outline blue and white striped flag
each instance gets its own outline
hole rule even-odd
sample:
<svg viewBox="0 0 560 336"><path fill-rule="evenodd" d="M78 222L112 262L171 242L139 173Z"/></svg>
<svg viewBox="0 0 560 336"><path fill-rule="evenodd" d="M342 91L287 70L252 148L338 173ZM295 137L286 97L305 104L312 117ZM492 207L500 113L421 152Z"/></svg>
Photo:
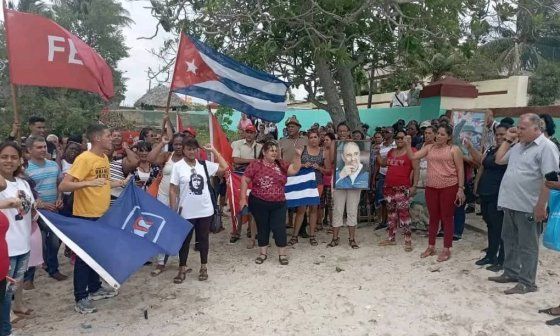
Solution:
<svg viewBox="0 0 560 336"><path fill-rule="evenodd" d="M267 121L278 122L282 120L287 109L286 98L287 84L274 76L254 69L240 63L214 50L190 36L181 33L181 38L171 87L172 91L212 101Z"/></svg>
<svg viewBox="0 0 560 336"><path fill-rule="evenodd" d="M289 176L287 182L285 189L285 194L288 208L290 208L307 205L320 205L320 198L318 190L318 186L314 169L310 168L301 168L297 175Z"/></svg>

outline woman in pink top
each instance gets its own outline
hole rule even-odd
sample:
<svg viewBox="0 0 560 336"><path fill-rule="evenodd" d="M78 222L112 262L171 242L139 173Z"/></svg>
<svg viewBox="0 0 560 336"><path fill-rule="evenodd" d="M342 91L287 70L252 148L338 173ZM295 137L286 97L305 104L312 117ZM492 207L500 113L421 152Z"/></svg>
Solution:
<svg viewBox="0 0 560 336"><path fill-rule="evenodd" d="M434 145L426 145L420 150L414 153L411 147L411 138L407 135L407 155L412 160L417 160L426 157L427 165L426 190L426 199L429 215L429 246L421 255L422 259L436 254L435 245L437 232L441 221L444 229L444 247L437 259L438 263L448 260L451 256L450 248L452 247L453 235L453 217L456 205L460 205L465 201L464 184L463 156L461 151L458 147L451 144L452 132L451 125L439 126Z"/></svg>

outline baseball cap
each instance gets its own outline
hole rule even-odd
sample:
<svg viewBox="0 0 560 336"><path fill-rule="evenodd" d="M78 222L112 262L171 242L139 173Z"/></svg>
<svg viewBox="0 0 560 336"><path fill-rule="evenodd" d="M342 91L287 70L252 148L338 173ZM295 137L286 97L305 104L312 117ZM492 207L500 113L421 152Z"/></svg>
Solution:
<svg viewBox="0 0 560 336"><path fill-rule="evenodd" d="M250 126L245 127L244 131L246 132L250 132L255 133L256 131L255 127L252 125L248 125Z"/></svg>
<svg viewBox="0 0 560 336"><path fill-rule="evenodd" d="M420 128L425 128L431 126L431 122L427 120L425 121L424 121L420 124Z"/></svg>
<svg viewBox="0 0 560 336"><path fill-rule="evenodd" d="M191 127L187 127L183 132L184 134L185 132L189 133L194 137L196 137L197 133L195 129Z"/></svg>

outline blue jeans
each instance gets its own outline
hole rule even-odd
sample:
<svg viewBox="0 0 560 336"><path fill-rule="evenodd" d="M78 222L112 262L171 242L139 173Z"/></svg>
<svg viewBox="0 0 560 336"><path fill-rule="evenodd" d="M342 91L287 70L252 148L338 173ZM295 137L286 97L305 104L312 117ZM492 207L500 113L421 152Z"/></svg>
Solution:
<svg viewBox="0 0 560 336"><path fill-rule="evenodd" d="M22 255L14 256L9 258L10 262L10 268L8 272L8 276L13 278L17 283L16 285L10 284L7 286L3 304L2 307L2 323L1 336L6 336L11 334L12 328L10 321L10 315L11 309L12 297L15 291L15 286L20 284L28 265L29 257L30 253L28 252Z"/></svg>
<svg viewBox="0 0 560 336"><path fill-rule="evenodd" d="M384 175L380 173L376 175L375 188L375 197L374 199L376 208L378 208L384 200L383 190L384 188L385 175Z"/></svg>
<svg viewBox="0 0 560 336"><path fill-rule="evenodd" d="M45 225L41 226L41 230L43 242L43 254L46 266L47 273L51 276L59 272L58 252L61 244L60 239Z"/></svg>
<svg viewBox="0 0 560 336"><path fill-rule="evenodd" d="M88 265L80 258L76 256L74 267L74 277L73 281L75 301L77 302L82 299L87 298L91 294L97 292L101 287L101 283L100 276ZM90 218L74 216L74 217L94 221L99 218Z"/></svg>
<svg viewBox="0 0 560 336"><path fill-rule="evenodd" d="M466 213L465 211L466 203L465 203L459 207L455 207L454 218L454 237L462 237L463 232L466 218Z"/></svg>

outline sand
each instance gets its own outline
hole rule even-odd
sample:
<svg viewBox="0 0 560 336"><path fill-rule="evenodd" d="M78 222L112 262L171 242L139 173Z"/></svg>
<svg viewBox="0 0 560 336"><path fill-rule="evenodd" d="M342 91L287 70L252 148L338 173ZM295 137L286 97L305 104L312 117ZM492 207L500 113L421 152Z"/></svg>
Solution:
<svg viewBox="0 0 560 336"><path fill-rule="evenodd" d="M560 335L560 327L548 327L544 323L548 316L536 313L538 309L560 305L559 285L560 259L557 253L541 248L538 278L539 292L523 295L505 296L502 291L512 286L490 283L486 278L495 274L474 265L486 243L486 236L466 229L464 239L454 245L452 259L445 263L437 263L434 258L420 259L419 255L427 245L427 238L417 234L413 236L415 249L410 253L404 252L401 237L398 246L378 247L376 243L384 237L384 232L374 232L369 225L358 230L359 250L352 250L347 243L347 230L342 231L341 245L335 248L325 248L330 238L324 231L318 235L319 246L311 247L306 239L290 249L290 266L279 265L274 247L263 265L255 265L256 249L246 250L246 238L234 245L229 244L229 235L225 232L211 236L209 280L203 283L197 280L199 261L197 253L191 253L189 265L194 270L181 285L172 284L172 279L176 274L178 260L173 258L167 271L155 278L150 276L151 266L144 267L123 285L117 298L96 302L99 312L84 316L73 311L72 281L57 282L47 277L43 270L37 272L36 289L25 292L26 305L34 310L33 315L15 324L15 335L228 335L477 335L539 335ZM71 274L71 266L67 258L60 256L62 273ZM469 216L468 222L479 222L481 217ZM438 238L438 248L443 242Z"/></svg>

